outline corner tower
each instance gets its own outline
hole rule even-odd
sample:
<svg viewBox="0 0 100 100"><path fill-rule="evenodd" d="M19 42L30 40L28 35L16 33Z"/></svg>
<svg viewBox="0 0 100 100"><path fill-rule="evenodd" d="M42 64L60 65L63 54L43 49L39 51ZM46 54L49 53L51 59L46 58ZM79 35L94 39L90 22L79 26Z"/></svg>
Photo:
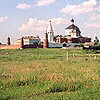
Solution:
<svg viewBox="0 0 100 100"><path fill-rule="evenodd" d="M9 36L7 40L7 45L11 45L10 38Z"/></svg>
<svg viewBox="0 0 100 100"><path fill-rule="evenodd" d="M48 48L49 43L48 42L48 35L46 31L45 35L45 39L43 44L43 48Z"/></svg>

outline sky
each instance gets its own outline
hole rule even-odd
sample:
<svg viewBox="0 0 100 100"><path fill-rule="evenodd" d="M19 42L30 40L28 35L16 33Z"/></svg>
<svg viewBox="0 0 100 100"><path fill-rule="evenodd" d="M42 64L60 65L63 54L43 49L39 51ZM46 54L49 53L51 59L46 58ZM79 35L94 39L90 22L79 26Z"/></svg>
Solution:
<svg viewBox="0 0 100 100"><path fill-rule="evenodd" d="M93 40L96 35L100 40L100 0L1 0L0 3L0 42L5 43L7 42L7 37L11 37L11 40L13 44L15 40L22 37L23 36L32 35L36 36L39 35L43 40L44 34L46 31L47 26L48 28L49 20L53 21L52 22L53 28L55 33L53 34L57 35L59 34L63 35L67 35L66 31L65 33L65 28L69 25L71 24L70 21L73 17L76 25L80 28L81 32L82 35L85 36L91 37Z"/></svg>

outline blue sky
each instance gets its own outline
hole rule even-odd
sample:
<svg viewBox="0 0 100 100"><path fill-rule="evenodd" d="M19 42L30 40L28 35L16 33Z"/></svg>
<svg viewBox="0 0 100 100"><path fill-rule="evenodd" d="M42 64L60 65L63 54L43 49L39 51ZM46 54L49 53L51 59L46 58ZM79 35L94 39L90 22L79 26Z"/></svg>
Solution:
<svg viewBox="0 0 100 100"><path fill-rule="evenodd" d="M0 3L0 42L6 43L7 37L10 36L12 41L14 42L14 41L22 36L27 35L39 35L42 39L43 37L43 36L50 19L52 20L52 24L54 28L55 34L65 34L66 36L65 29L70 23L70 19L73 18L75 19L75 24L79 27L81 31L83 36L88 36L94 38L95 34L96 35L100 38L100 0L1 0Z"/></svg>

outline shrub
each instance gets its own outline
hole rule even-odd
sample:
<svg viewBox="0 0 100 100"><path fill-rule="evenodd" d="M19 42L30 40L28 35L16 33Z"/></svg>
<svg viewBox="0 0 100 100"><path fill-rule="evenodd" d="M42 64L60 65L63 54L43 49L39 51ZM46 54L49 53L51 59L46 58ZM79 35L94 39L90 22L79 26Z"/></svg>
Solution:
<svg viewBox="0 0 100 100"><path fill-rule="evenodd" d="M57 83L53 84L53 86L49 88L46 92L46 93L50 93L61 92L67 91L70 92L74 92L83 88L84 86L82 83L78 82L74 83L64 83L66 84L62 83Z"/></svg>

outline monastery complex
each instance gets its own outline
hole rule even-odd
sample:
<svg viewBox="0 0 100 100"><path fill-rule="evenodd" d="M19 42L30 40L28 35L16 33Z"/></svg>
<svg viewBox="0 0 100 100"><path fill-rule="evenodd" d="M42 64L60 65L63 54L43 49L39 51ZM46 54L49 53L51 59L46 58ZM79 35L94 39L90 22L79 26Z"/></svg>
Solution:
<svg viewBox="0 0 100 100"><path fill-rule="evenodd" d="M44 41L41 41L41 38L38 36L27 36L21 37L21 38L16 40L14 45L11 45L10 38L11 37L8 37L7 44L8 45L4 45L2 44L0 45L0 49L11 49L26 48L54 48L73 47L80 46L80 44L85 43L91 43L91 38L82 36L80 29L76 26L74 22L75 22L73 18L71 21L71 25L67 26L65 29L65 35L60 35L62 34L56 35L55 35L52 24L51 20L49 21L49 25L47 29L46 30L44 37L45 38Z"/></svg>

